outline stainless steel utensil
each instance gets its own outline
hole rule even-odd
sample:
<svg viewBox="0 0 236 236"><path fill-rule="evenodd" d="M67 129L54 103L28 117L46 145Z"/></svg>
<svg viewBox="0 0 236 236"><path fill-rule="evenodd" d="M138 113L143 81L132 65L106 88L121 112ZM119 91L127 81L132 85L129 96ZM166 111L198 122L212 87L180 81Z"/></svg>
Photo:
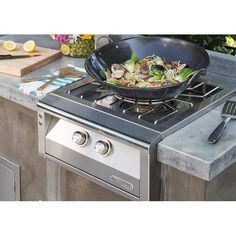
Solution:
<svg viewBox="0 0 236 236"><path fill-rule="evenodd" d="M15 59L30 58L40 56L42 56L38 54L30 55L18 55L4 54L5 55L0 55L0 60L11 59Z"/></svg>
<svg viewBox="0 0 236 236"><path fill-rule="evenodd" d="M234 101L228 100L224 105L221 116L224 118L225 118L211 134L208 139L208 142L212 144L214 144L218 142L222 135L227 125L231 119L236 119L236 101Z"/></svg>

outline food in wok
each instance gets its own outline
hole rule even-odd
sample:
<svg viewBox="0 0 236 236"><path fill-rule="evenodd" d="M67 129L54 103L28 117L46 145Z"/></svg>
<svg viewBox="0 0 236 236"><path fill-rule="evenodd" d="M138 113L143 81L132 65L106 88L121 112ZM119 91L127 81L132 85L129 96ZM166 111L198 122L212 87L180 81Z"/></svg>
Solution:
<svg viewBox="0 0 236 236"><path fill-rule="evenodd" d="M131 58L123 63L119 64L113 64L108 68L104 71L106 78L106 82L113 85L143 88L154 87L162 87L175 84L186 81L193 75L198 71L192 68L185 64L183 64L179 61L167 61L157 55L148 56L142 59L138 59L135 53L132 53Z"/></svg>

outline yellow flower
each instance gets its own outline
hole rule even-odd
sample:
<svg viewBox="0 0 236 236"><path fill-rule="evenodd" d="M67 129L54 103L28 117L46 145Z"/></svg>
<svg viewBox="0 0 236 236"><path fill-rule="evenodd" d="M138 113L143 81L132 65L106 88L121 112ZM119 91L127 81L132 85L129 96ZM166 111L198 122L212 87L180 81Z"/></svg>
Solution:
<svg viewBox="0 0 236 236"><path fill-rule="evenodd" d="M81 35L81 39L84 40L88 40L92 39L92 36L94 35L90 34L83 34L85 35Z"/></svg>

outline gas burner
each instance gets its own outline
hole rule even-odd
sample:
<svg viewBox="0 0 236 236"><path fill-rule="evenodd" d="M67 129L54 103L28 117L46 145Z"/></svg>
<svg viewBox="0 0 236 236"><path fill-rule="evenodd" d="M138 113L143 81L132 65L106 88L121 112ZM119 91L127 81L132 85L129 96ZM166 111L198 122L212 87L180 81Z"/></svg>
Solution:
<svg viewBox="0 0 236 236"><path fill-rule="evenodd" d="M152 123L156 125L159 123L169 119L170 118L179 111L183 112L184 111L191 109L193 106L193 104L189 102L183 101L176 99L171 99L173 100L166 101L156 104L143 105L138 103L134 104L123 102L119 105L121 109L123 114L126 114L137 117L139 119L145 120Z"/></svg>
<svg viewBox="0 0 236 236"><path fill-rule="evenodd" d="M137 100L134 102L130 102L123 98L118 99L116 95L109 93L104 93L100 88L96 90L98 97L93 100L94 103L111 109L115 109L120 111L124 114L132 116L138 119L145 120L152 123L156 125L160 122L168 119L178 112L183 112L188 110L193 107L193 103L179 99L175 99L157 102L149 101L149 103L141 103ZM90 96L92 95L90 92Z"/></svg>
<svg viewBox="0 0 236 236"><path fill-rule="evenodd" d="M139 103L133 104L125 102L121 103L120 107L121 107L123 114L124 114L130 111L137 113L141 113L144 114L151 112L149 111L162 112L167 111L167 110L171 108L171 109L175 110L174 106L175 108L174 100L170 100L172 101L158 103L156 104L151 104L145 105L147 104L141 104Z"/></svg>
<svg viewBox="0 0 236 236"><path fill-rule="evenodd" d="M120 106L123 111L122 110L123 114L124 114L129 111L132 111L138 113L142 113L147 111L151 109L152 107L152 105L145 105L139 104L135 103L137 104L132 103L122 102Z"/></svg>

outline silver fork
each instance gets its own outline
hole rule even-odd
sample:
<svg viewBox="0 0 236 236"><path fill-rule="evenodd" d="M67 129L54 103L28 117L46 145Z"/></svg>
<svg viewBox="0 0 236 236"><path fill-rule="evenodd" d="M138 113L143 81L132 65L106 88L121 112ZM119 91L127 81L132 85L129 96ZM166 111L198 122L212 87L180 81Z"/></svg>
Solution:
<svg viewBox="0 0 236 236"><path fill-rule="evenodd" d="M221 116L224 118L225 118L217 127L211 134L208 139L208 142L212 144L214 144L218 142L222 135L230 120L232 119L236 119L236 102L234 101L229 100L228 102L227 100L222 110L222 112Z"/></svg>

